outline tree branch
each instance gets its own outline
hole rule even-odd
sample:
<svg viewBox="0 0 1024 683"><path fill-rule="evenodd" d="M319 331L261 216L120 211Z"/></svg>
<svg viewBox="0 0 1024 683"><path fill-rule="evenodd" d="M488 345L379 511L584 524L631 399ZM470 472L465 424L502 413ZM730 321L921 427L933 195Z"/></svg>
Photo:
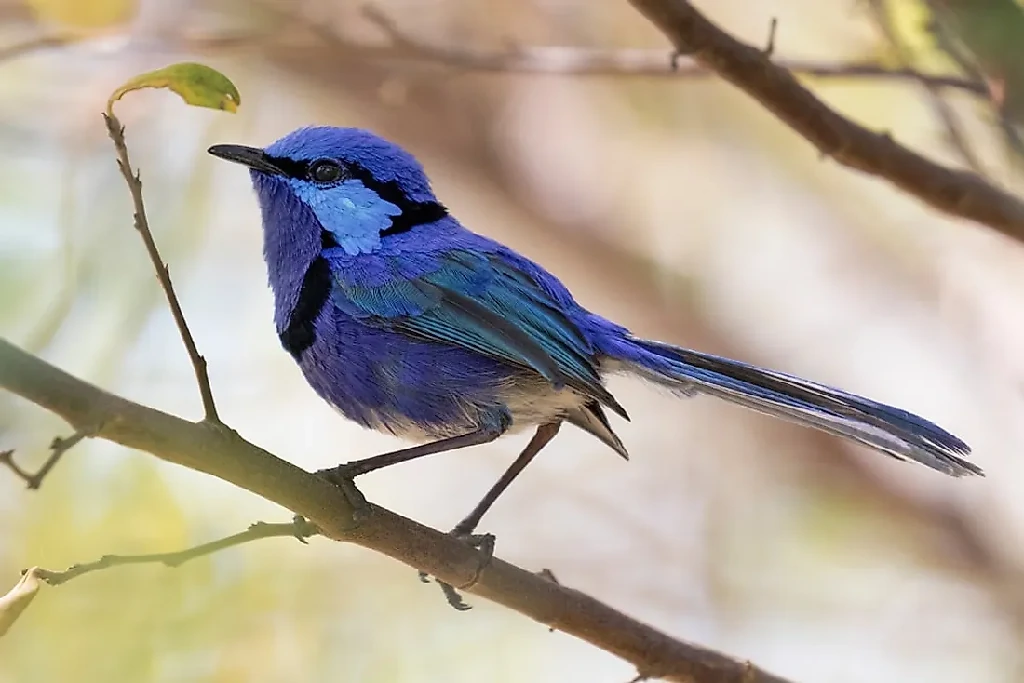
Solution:
<svg viewBox="0 0 1024 683"><path fill-rule="evenodd" d="M629 0L632 4L658 27L680 51L685 52L757 100L787 125L814 145L823 155L832 157L841 164L882 178L934 208L952 215L981 223L1017 240L1024 241L1024 201L990 184L976 174L937 164L899 144L889 136L868 130L827 106L797 81L791 72L775 63L758 48L738 41L707 19L688 0Z"/></svg>
<svg viewBox="0 0 1024 683"><path fill-rule="evenodd" d="M128 186L134 204L134 225L142 238L160 284L165 294L175 322L191 361L204 408L206 420L213 423L220 423L211 389L205 358L199 353L193 337L185 320L180 304L174 291L167 266L162 260L148 224L143 200L140 174L132 169L125 140L123 127L108 104L108 110L104 117L108 133L116 149L118 166Z"/></svg>
<svg viewBox="0 0 1024 683"><path fill-rule="evenodd" d="M641 675L691 683L787 683L782 679L747 663L671 637L584 594L495 558L480 572L477 551L452 537L372 504L356 522L353 517L354 508L340 489L248 442L222 423L190 422L103 391L68 374L0 338L0 386L59 415L77 429L99 424L96 436L221 479L278 504L310 521L326 538L354 543L384 554L472 594L492 600L544 624L587 641L634 664Z"/></svg>
<svg viewBox="0 0 1024 683"><path fill-rule="evenodd" d="M25 482L28 489L38 490L45 478L66 452L70 450L84 438L91 436L95 433L95 428L87 428L76 431L72 436L65 438L55 437L50 445L51 453L47 459L37 472L29 473L16 463L13 458L14 450L0 451L0 463Z"/></svg>
<svg viewBox="0 0 1024 683"><path fill-rule="evenodd" d="M35 570L38 577L51 585L59 585L85 574L104 569L127 565L160 563L173 569L191 560L225 549L256 540L268 538L290 536L305 544L307 538L319 533L315 527L302 517L297 516L291 523L273 523L255 522L245 531L220 539L175 552L138 555L106 555L93 562L75 565L63 571L53 571L39 568Z"/></svg>

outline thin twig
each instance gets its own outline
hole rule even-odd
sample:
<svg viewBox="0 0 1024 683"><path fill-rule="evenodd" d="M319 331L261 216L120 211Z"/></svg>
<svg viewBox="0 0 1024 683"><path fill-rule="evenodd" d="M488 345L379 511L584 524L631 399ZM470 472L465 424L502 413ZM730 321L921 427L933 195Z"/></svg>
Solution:
<svg viewBox="0 0 1024 683"><path fill-rule="evenodd" d="M25 482L28 489L35 490L39 489L46 477L63 456L83 439L95 435L97 428L80 429L67 438L55 437L50 445L51 453L47 459L37 472L29 473L17 464L13 459L14 451L10 450L0 452L0 463Z"/></svg>
<svg viewBox="0 0 1024 683"><path fill-rule="evenodd" d="M255 522L245 531L214 541L176 552L136 555L106 555L93 562L75 565L63 571L54 571L43 569L37 569L37 576L49 584L56 586L88 573L109 568L128 565L161 563L168 567L175 568L191 560L211 554L221 550L257 540L276 537L293 537L305 544L307 538L320 534L317 528L304 518L297 516L289 523L275 523Z"/></svg>
<svg viewBox="0 0 1024 683"><path fill-rule="evenodd" d="M65 454L83 439L95 433L94 429L77 431L71 436L67 438L55 437L51 443L51 454L39 470L27 483L29 489L38 489L41 485L42 481Z"/></svg>
<svg viewBox="0 0 1024 683"><path fill-rule="evenodd" d="M173 287L167 266L162 260L148 224L143 200L140 173L132 169L124 134L124 128L111 110L104 114L104 119L109 135L113 142L117 153L118 166L128 186L134 204L134 225L144 242L158 280L166 296L173 317L191 361L201 397L207 422L221 424L214 401L205 358L199 353L193 337L185 320L183 312Z"/></svg>
<svg viewBox="0 0 1024 683"><path fill-rule="evenodd" d="M770 58L774 56L776 45L776 39L778 23L777 18L773 17L770 22L768 39L764 48L762 51L765 57Z"/></svg>
<svg viewBox="0 0 1024 683"><path fill-rule="evenodd" d="M920 82L927 92L933 111L946 130L949 141L967 165L978 174L985 175L983 168L977 156L972 149L962 125L952 107L943 97L938 87L923 78ZM896 31L887 8L882 0L868 0L868 7L876 24L896 54L897 58L904 67L913 70L915 59ZM981 79L974 79L977 83L982 84Z"/></svg>
<svg viewBox="0 0 1024 683"><path fill-rule="evenodd" d="M14 460L13 458L15 451L14 449L7 449L9 450L0 451L0 464L8 468L14 475L23 480L28 480L29 474L20 468Z"/></svg>

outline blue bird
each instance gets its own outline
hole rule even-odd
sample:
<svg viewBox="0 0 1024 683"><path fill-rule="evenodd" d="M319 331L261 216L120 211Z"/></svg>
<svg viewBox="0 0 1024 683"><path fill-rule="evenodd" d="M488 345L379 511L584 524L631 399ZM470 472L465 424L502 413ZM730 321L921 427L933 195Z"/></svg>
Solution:
<svg viewBox="0 0 1024 683"><path fill-rule="evenodd" d="M486 443L504 435L535 427L530 444L475 509L452 532L468 537L497 497L567 421L590 433L625 459L627 452L607 417L606 409L628 420L627 413L603 384L605 375L626 372L688 396L705 393L765 413L857 441L898 459L916 461L948 475L982 474L980 468L962 458L971 451L962 440L915 414L814 382L729 359L634 336L627 329L583 308L555 276L510 248L465 228L437 199L419 162L404 149L367 131L353 128L312 127L296 130L263 149L234 145L213 145L210 154L248 166L262 212L265 257L275 301L275 324L280 339L315 392L349 419L367 427L426 443L325 470L346 480L373 470L439 452Z"/></svg>

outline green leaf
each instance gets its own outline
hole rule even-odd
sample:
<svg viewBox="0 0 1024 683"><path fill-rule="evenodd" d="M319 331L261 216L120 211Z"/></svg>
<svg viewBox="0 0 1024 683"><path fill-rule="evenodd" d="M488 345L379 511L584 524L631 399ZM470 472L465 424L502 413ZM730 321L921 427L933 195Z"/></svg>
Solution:
<svg viewBox="0 0 1024 683"><path fill-rule="evenodd" d="M112 115L113 104L128 92L144 88L167 88L178 94L186 103L195 106L217 109L234 113L240 104L240 96L234 84L223 74L205 65L192 62L184 62L172 65L134 77L113 92L107 103L107 114Z"/></svg>

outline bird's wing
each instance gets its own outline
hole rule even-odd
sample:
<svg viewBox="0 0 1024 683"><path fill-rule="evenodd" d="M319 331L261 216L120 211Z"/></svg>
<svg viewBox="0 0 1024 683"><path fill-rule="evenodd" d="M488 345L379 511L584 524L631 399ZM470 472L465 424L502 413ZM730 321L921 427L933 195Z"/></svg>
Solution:
<svg viewBox="0 0 1024 683"><path fill-rule="evenodd" d="M416 338L458 346L506 362L535 371L557 386L569 385L625 416L623 409L600 383L594 348L556 301L528 275L507 259L495 253L483 254L459 248L441 252L379 257L372 267L354 274L343 267L333 267L332 302L348 314Z"/></svg>

